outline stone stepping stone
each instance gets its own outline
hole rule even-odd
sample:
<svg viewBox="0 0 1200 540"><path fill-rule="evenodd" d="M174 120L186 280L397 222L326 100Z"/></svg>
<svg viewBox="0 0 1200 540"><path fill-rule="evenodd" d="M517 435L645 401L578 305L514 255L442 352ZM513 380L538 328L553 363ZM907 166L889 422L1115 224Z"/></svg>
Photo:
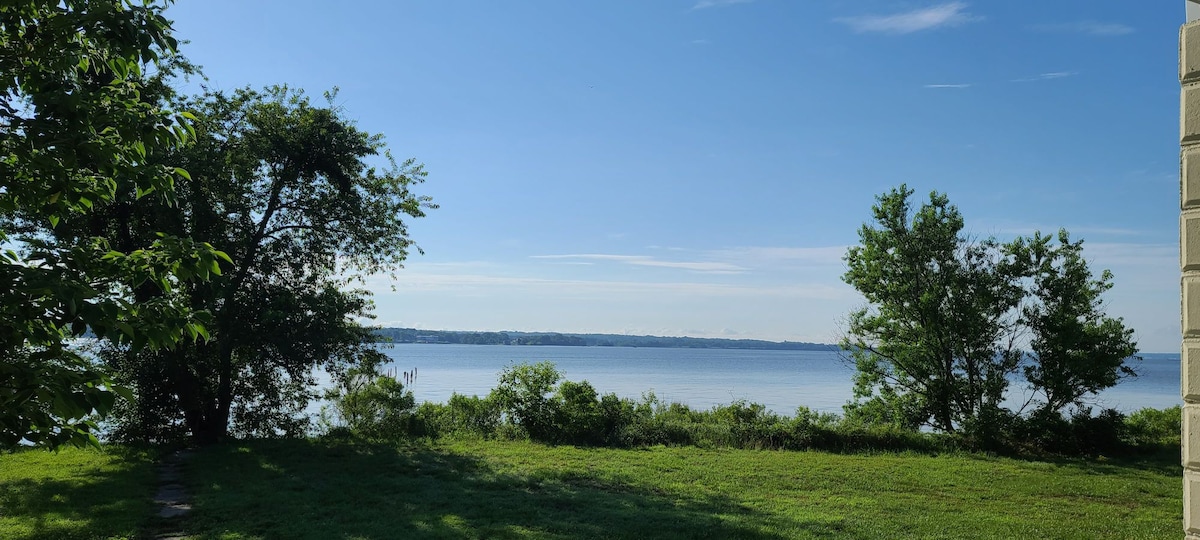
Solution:
<svg viewBox="0 0 1200 540"><path fill-rule="evenodd" d="M160 504L167 504L184 503L189 502L190 498L186 492L184 486L177 484L167 484L160 487L156 496L154 502Z"/></svg>
<svg viewBox="0 0 1200 540"><path fill-rule="evenodd" d="M166 519L179 518L187 515L192 509L190 502L191 498L186 489L180 482L182 476L180 464L192 457L195 454L187 449L173 453L162 461L158 468L158 477L160 484L158 491L154 499L155 504L159 505L158 517ZM164 540L184 539L179 533L168 533L155 537Z"/></svg>
<svg viewBox="0 0 1200 540"><path fill-rule="evenodd" d="M192 509L190 505L186 504L169 504L161 507L158 514L159 517L169 519L181 517L187 515Z"/></svg>

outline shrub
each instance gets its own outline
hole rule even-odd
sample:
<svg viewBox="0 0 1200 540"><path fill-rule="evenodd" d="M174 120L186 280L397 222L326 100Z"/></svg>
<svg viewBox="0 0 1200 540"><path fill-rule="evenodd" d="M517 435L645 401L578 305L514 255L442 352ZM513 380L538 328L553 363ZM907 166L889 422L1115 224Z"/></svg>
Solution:
<svg viewBox="0 0 1200 540"><path fill-rule="evenodd" d="M1131 448L1125 441L1125 416L1113 409L1107 409L1093 416L1091 408L1083 407L1075 410L1068 416L1058 412L1040 409L1027 417L1014 417L1000 439L1006 451L1021 453L1040 453L1070 456L1107 454L1111 455L1127 453Z"/></svg>
<svg viewBox="0 0 1200 540"><path fill-rule="evenodd" d="M436 438L449 435L481 437L486 438L496 436L501 420L501 410L497 403L491 399L454 393L445 404L427 402L420 405L413 414L410 431L411 435Z"/></svg>
<svg viewBox="0 0 1200 540"><path fill-rule="evenodd" d="M551 395L562 374L549 362L541 362L536 364L519 364L507 367L501 372L497 386L491 393L488 398L497 404L508 424L513 424L534 440L551 441L555 439L555 421L557 402L551 399Z"/></svg>
<svg viewBox="0 0 1200 540"><path fill-rule="evenodd" d="M349 370L325 396L330 403L323 407L319 422L327 433L339 428L366 439L396 439L409 433L415 407L415 401L411 393L394 377L382 374L373 366L361 366Z"/></svg>
<svg viewBox="0 0 1200 540"><path fill-rule="evenodd" d="M1181 442L1181 406L1175 406L1161 410L1150 408L1141 409L1129 415L1125 420L1125 432L1126 442L1135 447L1147 449L1155 447L1179 447Z"/></svg>
<svg viewBox="0 0 1200 540"><path fill-rule="evenodd" d="M1125 453L1133 449L1152 449L1179 445L1180 408L1144 409L1127 417L1112 409L1093 415L1091 409L1081 408L1068 415L1042 409L1023 417L998 408L981 410L977 422L965 422L955 434L935 434L917 430L897 403L862 401L848 408L845 417L800 407L791 418L772 413L763 405L742 400L700 411L680 403L661 403L652 392L635 401L611 393L600 396L589 382L560 381L561 375L550 362L509 366L500 375L497 387L485 398L453 394L446 404L425 403L414 408L411 394L396 380L365 368L342 381L330 395L333 403L322 413L328 436L391 438L407 435L434 437L457 436L518 439L527 438L552 444L599 445L631 447L661 445L789 450L813 449L836 452L895 451L941 452L967 448L1023 454L1088 455Z"/></svg>
<svg viewBox="0 0 1200 540"><path fill-rule="evenodd" d="M594 387L586 381L579 382L563 381L553 399L555 403L553 407L555 416L556 438L558 442L581 445L590 445L603 444L606 440L601 405Z"/></svg>

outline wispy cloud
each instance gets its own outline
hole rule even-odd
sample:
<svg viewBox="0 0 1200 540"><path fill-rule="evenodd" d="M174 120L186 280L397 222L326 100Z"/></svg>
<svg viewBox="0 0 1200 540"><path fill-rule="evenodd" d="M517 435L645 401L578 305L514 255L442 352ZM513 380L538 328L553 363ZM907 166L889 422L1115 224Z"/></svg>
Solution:
<svg viewBox="0 0 1200 540"><path fill-rule="evenodd" d="M1072 225L1037 223L981 223L968 223L969 228L985 233L1003 236L1014 235L1031 235L1035 232L1053 235L1061 228L1065 228L1076 240L1093 236L1145 237L1150 233L1146 230L1116 227L1076 224Z"/></svg>
<svg viewBox="0 0 1200 540"><path fill-rule="evenodd" d="M765 265L769 267L782 262L801 263L808 265L840 265L849 246L807 247L767 247L753 246L751 247L740 247L718 250L714 250L709 253L713 258L736 261L757 266Z"/></svg>
<svg viewBox="0 0 1200 540"><path fill-rule="evenodd" d="M750 3L755 0L699 0L692 6L691 10L697 10L711 8L728 6L732 5Z"/></svg>
<svg viewBox="0 0 1200 540"><path fill-rule="evenodd" d="M539 255L530 257L537 259L572 260L595 261L607 261L637 266L679 269L704 273L731 274L745 272L746 268L731 263L703 261L667 261L648 256L630 255L595 254L565 254L563 255Z"/></svg>
<svg viewBox="0 0 1200 540"><path fill-rule="evenodd" d="M1118 23L1105 23L1091 20L1073 22L1035 25L1030 28L1036 31L1060 33L1076 33L1094 36L1107 37L1121 36L1133 33L1135 29L1127 25Z"/></svg>
<svg viewBox="0 0 1200 540"><path fill-rule="evenodd" d="M972 84L966 83L959 84L929 84L923 85L924 88L931 89L961 89L968 88L972 86Z"/></svg>
<svg viewBox="0 0 1200 540"><path fill-rule="evenodd" d="M1073 71L1059 71L1057 72L1052 72L1042 73L1034 77L1015 79L1011 82L1030 82L1050 80L1060 79L1075 76L1079 74L1079 72Z"/></svg>
<svg viewBox="0 0 1200 540"><path fill-rule="evenodd" d="M836 18L835 21L846 24L859 33L875 32L893 34L908 34L943 27L957 26L982 19L983 18L966 12L967 4L962 2L951 2L926 8L906 12L884 15L876 14Z"/></svg>
<svg viewBox="0 0 1200 540"><path fill-rule="evenodd" d="M1178 245L1172 244L1147 244L1125 243L1084 242L1084 255L1094 263L1093 270L1097 271L1101 268L1112 266L1117 267L1128 267L1133 266L1150 267L1177 273L1179 266L1179 252Z"/></svg>
<svg viewBox="0 0 1200 540"><path fill-rule="evenodd" d="M553 297L565 295L675 295L689 297L784 297L818 299L847 299L856 298L853 289L839 283L796 283L783 286L773 285L740 285L713 283L681 282L648 282L593 280L571 280L492 275L427 273L419 272L405 272L404 279L396 284L395 291L453 291L466 294L472 289L515 291L535 291ZM378 294L390 294L379 287L375 287Z"/></svg>

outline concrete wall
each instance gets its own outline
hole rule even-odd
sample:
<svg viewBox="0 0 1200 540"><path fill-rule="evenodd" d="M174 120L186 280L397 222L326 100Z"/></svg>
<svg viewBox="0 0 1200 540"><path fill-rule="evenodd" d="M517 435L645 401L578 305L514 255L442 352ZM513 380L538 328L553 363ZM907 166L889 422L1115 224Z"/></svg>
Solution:
<svg viewBox="0 0 1200 540"><path fill-rule="evenodd" d="M1200 540L1200 20L1186 24L1181 30L1180 45L1181 116L1181 246L1182 294L1181 311L1183 337L1182 352L1182 393L1184 400L1182 461L1184 468L1184 528L1188 539Z"/></svg>

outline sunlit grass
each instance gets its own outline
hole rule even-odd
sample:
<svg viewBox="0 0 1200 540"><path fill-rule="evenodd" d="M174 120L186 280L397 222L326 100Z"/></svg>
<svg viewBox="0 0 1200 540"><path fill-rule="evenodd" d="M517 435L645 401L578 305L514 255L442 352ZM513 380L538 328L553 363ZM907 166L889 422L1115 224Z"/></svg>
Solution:
<svg viewBox="0 0 1200 540"><path fill-rule="evenodd" d="M940 455L902 454L846 455L824 453L666 448L634 450L551 447L532 443L487 441L374 446L305 441L256 441L211 448L198 455L188 469L197 509L187 526L198 538L1062 538L1173 538L1179 536L1182 505L1178 467L1166 458L1144 462L1025 461L968 454Z"/></svg>
<svg viewBox="0 0 1200 540"><path fill-rule="evenodd" d="M24 539L61 539L134 538L152 514L152 501L155 478L150 458L147 454L118 448L112 448L105 451L68 449L55 453L43 450L26 450L8 454L0 454L0 538L9 540Z"/></svg>

